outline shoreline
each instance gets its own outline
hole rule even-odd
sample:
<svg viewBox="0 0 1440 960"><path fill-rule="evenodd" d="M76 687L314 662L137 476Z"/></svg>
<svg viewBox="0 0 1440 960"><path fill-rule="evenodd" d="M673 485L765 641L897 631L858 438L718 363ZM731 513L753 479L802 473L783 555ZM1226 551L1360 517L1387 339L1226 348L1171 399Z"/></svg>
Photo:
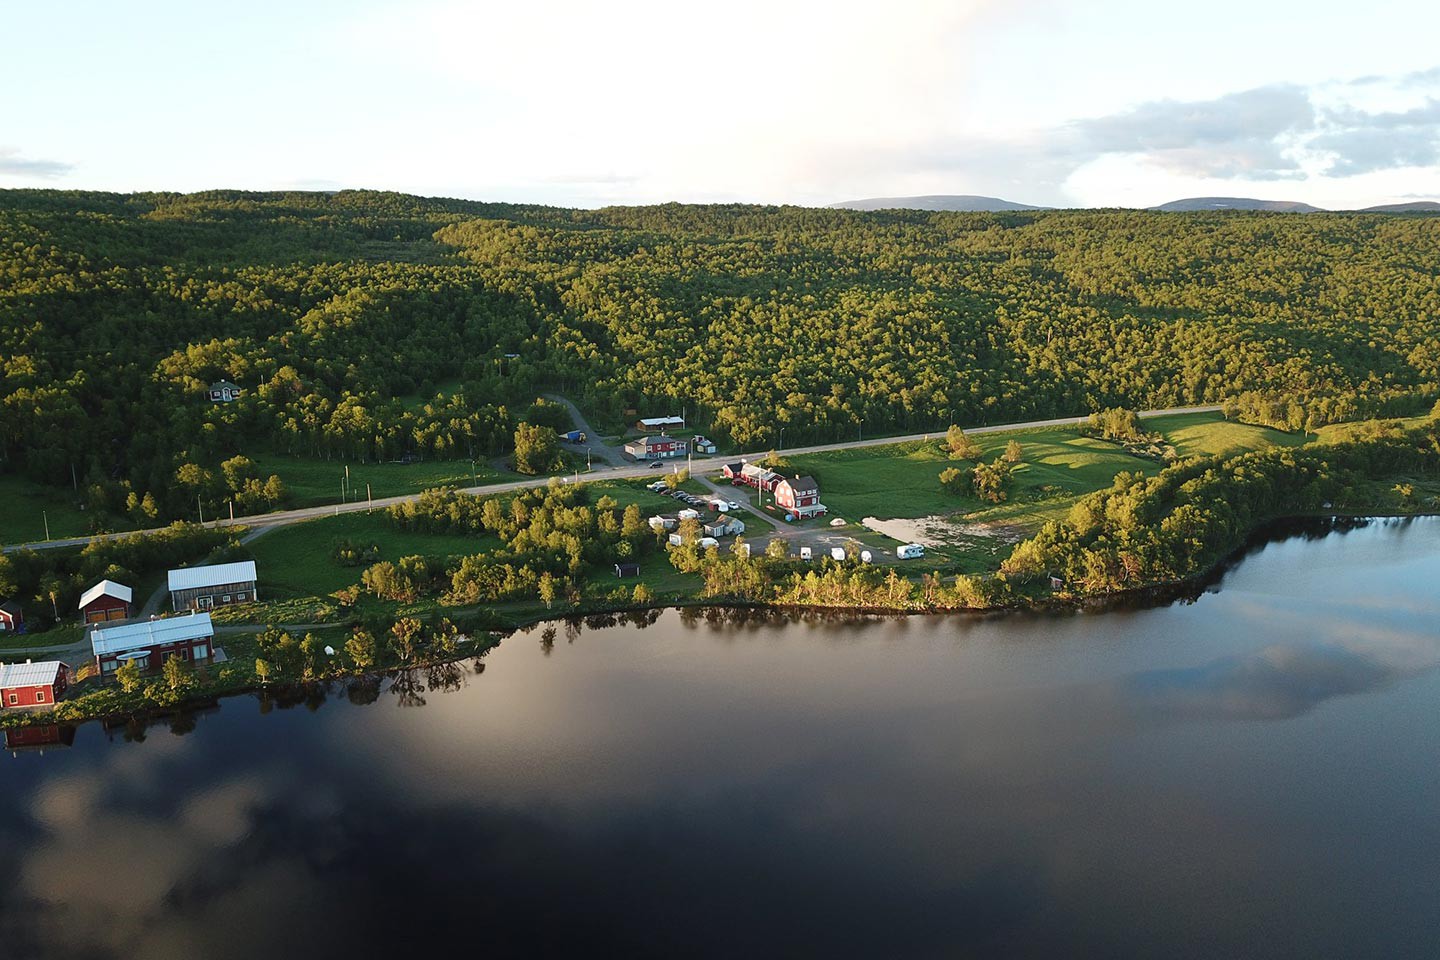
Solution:
<svg viewBox="0 0 1440 960"><path fill-rule="evenodd" d="M462 654L368 671L344 671L305 681L251 682L212 689L172 704L152 704L73 717L55 718L52 711L0 714L0 729L7 730L44 726L76 726L96 722L106 726L158 720L218 707L222 699L263 692L300 693L333 683L380 682L420 670L431 670L482 657L508 638L543 624L582 621L599 618L619 619L627 616L646 617L670 610L720 610L730 614L813 615L863 619L910 616L965 616L990 617L1144 609L1195 600L1221 583L1227 573L1252 553L1272 543L1313 535L1327 536L1364 528L1378 521L1440 518L1440 511L1415 513L1305 514L1275 518L1255 526L1240 543L1196 575L1181 580L1149 584L1093 595L1060 593L980 607L935 607L915 608L839 606L696 598L675 599L644 605L600 604L592 608L574 609L560 615L528 617L503 628L486 630L472 640L472 649Z"/></svg>

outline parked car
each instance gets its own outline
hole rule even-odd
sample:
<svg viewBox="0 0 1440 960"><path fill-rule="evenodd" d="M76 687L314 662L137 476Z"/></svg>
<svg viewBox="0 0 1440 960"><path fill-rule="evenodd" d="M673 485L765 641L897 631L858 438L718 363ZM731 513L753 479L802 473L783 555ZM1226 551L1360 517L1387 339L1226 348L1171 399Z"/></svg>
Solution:
<svg viewBox="0 0 1440 960"><path fill-rule="evenodd" d="M660 469L664 467L664 463L660 461L655 461L650 464L649 469Z"/></svg>

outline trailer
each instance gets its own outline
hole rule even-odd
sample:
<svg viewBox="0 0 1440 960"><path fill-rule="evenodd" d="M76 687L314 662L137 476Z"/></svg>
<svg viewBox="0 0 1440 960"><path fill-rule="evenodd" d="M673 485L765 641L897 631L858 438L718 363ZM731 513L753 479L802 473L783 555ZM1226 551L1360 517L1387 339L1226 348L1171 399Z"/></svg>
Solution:
<svg viewBox="0 0 1440 960"><path fill-rule="evenodd" d="M925 545L912 543L897 548L896 553L898 559L911 559L923 557L925 554Z"/></svg>
<svg viewBox="0 0 1440 960"><path fill-rule="evenodd" d="M800 559L803 561L811 561L813 558L813 552L811 547L807 546L802 546L800 549Z"/></svg>
<svg viewBox="0 0 1440 960"><path fill-rule="evenodd" d="M832 547L830 550L831 559L843 562L846 558L846 553L844 549L840 547Z"/></svg>
<svg viewBox="0 0 1440 960"><path fill-rule="evenodd" d="M577 444L584 443L588 440L586 433L580 430L573 430L564 434L562 438L565 442Z"/></svg>

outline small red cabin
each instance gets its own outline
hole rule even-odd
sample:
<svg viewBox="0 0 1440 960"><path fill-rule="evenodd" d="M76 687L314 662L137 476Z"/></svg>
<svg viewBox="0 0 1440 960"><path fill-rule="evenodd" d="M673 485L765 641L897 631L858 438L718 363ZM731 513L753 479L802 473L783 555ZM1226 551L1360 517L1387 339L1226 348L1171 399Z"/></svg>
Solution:
<svg viewBox="0 0 1440 960"><path fill-rule="evenodd" d="M132 603L133 593L131 587L108 580L103 580L89 588L80 599L79 606L84 624L102 623L129 619L132 615Z"/></svg>
<svg viewBox="0 0 1440 960"><path fill-rule="evenodd" d="M21 664L0 664L0 704L3 708L43 706L53 705L68 687L70 668L64 662L54 661L36 663L28 662Z"/></svg>
<svg viewBox="0 0 1440 960"><path fill-rule="evenodd" d="M2 601L0 605L0 633L7 632L22 632L24 623L23 613L20 606L13 601Z"/></svg>

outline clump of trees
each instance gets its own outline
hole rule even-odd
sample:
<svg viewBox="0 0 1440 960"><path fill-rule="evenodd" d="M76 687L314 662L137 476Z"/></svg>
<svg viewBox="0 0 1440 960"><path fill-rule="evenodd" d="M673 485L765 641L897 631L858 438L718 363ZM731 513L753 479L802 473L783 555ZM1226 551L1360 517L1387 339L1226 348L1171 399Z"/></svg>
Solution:
<svg viewBox="0 0 1440 960"><path fill-rule="evenodd" d="M417 575L407 576L399 565L380 563L365 571L367 590L385 589L393 600L439 592L444 602L456 605L539 598L551 606L560 599L570 602L578 598L586 571L636 559L655 548L656 539L637 504L621 508L613 498L603 497L592 503L589 486L564 484L556 480L542 488L520 491L508 497L481 498L445 490L426 491L418 500L392 506L387 513L389 521L404 529L496 537L499 548L466 556L446 569L427 563L428 585L418 573L420 558L409 558Z"/></svg>
<svg viewBox="0 0 1440 960"><path fill-rule="evenodd" d="M1189 578L1201 573L1242 542L1254 527L1276 517L1330 508L1375 509L1375 503L1365 500L1366 480L1408 473L1433 473L1440 469L1440 439L1433 424L1421 430L1388 432L1365 439L1224 457L1197 458L1168 468L1149 478L1137 473L1120 473L1110 488L1081 499L1063 520L1048 522L1035 537L1018 545L1001 567L1007 578L1036 577L1047 573L1061 577L1081 593L1100 593ZM1410 507L1401 490L1395 507Z"/></svg>
<svg viewBox="0 0 1440 960"><path fill-rule="evenodd" d="M517 472L532 475L548 473L563 467L564 463L555 429L549 426L521 422L514 433L514 466Z"/></svg>

